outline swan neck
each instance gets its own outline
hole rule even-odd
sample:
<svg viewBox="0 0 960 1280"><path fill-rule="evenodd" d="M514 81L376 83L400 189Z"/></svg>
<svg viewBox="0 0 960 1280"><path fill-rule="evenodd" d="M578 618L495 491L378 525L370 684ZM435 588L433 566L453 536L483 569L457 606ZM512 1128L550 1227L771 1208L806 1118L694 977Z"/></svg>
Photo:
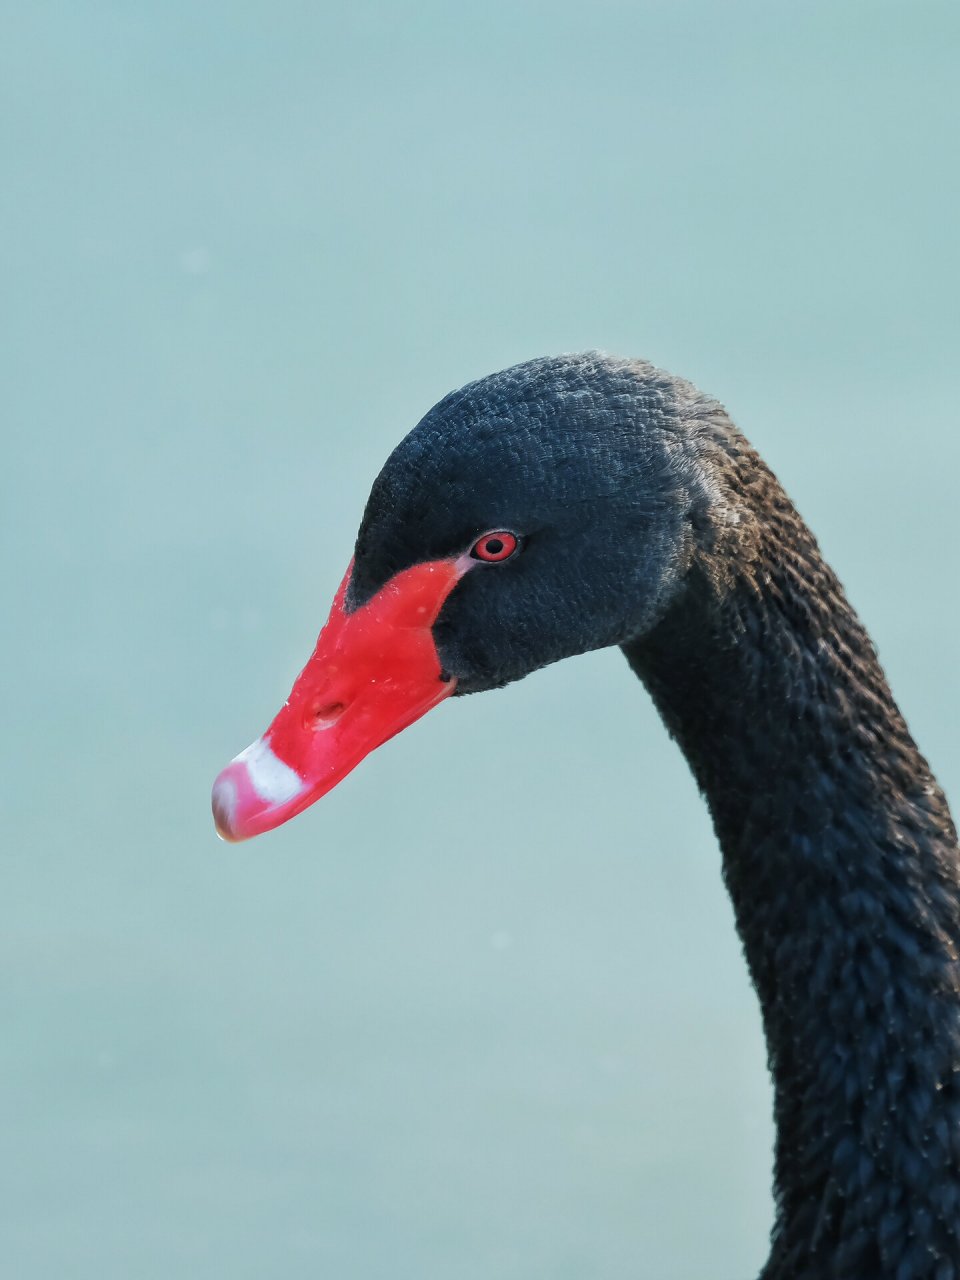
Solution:
<svg viewBox="0 0 960 1280"><path fill-rule="evenodd" d="M653 631L623 648L685 754L709 806L722 850L724 875L762 1012L774 1089L777 1135L774 1245L765 1280L833 1276L940 1276L930 1259L944 1259L944 1275L960 1277L960 883L956 834L944 796L907 730L867 636L805 526L776 485L776 516L766 521L746 563L696 564L679 598Z"/></svg>

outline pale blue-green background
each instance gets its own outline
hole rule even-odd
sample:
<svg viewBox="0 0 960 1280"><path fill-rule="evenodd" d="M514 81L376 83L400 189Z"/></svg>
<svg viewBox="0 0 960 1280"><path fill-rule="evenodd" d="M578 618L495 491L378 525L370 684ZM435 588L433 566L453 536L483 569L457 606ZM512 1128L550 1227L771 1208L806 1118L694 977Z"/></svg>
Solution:
<svg viewBox="0 0 960 1280"><path fill-rule="evenodd" d="M0 1273L21 1280L300 1280L590 1280L748 1278L765 1258L771 1133L761 1037L707 818L683 763L617 652L566 663L504 693L447 704L378 753L314 810L266 838L234 849L216 843L207 809L211 777L269 722L312 644L344 567L370 481L394 442L449 388L524 357L591 346L649 357L717 394L783 477L866 617L911 724L949 792L960 794L956 500L958 465L958 10L953 2L376 3L34 0L4 6L0 42L0 351L3 731Z"/></svg>

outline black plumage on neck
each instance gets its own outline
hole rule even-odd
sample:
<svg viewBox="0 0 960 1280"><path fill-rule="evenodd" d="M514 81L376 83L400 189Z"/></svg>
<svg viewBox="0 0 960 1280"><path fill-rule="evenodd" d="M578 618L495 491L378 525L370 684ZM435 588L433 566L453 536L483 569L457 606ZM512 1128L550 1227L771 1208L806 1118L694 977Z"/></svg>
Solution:
<svg viewBox="0 0 960 1280"><path fill-rule="evenodd" d="M684 752L709 805L723 854L723 867L748 963L761 1003L774 1089L777 1135L773 1247L763 1280L865 1280L882 1275L904 1280L960 1280L960 873L956 834L943 794L914 743L890 692L871 642L809 532L770 471L725 418L715 417L697 433L699 458L723 493L702 555L659 624L623 649Z"/></svg>

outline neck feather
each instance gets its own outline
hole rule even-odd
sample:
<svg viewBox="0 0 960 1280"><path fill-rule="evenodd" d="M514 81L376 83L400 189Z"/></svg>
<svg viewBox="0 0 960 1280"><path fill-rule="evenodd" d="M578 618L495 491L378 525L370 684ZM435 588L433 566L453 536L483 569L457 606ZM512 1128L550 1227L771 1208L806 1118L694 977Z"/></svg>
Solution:
<svg viewBox="0 0 960 1280"><path fill-rule="evenodd" d="M647 686L707 799L723 853L724 874L764 1018L778 1130L775 1177L776 1222L766 1280L836 1277L960 1280L960 867L955 830L943 795L905 726L867 636L810 534L771 473L727 423L723 452L723 490L736 511L736 538L717 535L692 567L680 596L652 632L624 646L628 660Z"/></svg>

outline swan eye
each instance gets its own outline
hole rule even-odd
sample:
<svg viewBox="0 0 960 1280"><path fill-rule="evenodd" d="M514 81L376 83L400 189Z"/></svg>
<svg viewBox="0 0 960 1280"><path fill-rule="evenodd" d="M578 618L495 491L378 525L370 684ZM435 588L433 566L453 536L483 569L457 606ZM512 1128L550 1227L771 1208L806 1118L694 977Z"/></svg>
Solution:
<svg viewBox="0 0 960 1280"><path fill-rule="evenodd" d="M484 534L473 546L470 554L475 558L483 561L495 563L503 561L515 554L519 546L518 538L512 532L499 530Z"/></svg>

